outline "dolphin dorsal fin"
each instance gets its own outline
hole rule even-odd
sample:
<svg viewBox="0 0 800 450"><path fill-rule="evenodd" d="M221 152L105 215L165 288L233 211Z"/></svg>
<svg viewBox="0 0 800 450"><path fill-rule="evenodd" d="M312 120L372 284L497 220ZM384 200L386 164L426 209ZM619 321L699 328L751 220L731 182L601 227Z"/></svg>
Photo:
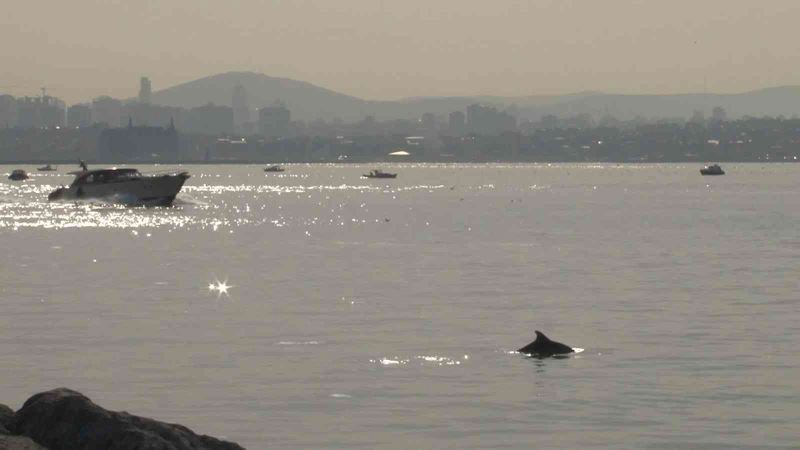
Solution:
<svg viewBox="0 0 800 450"><path fill-rule="evenodd" d="M536 341L539 342L539 341L543 343L547 342L551 342L551 340L543 333L537 330L535 332L537 338Z"/></svg>

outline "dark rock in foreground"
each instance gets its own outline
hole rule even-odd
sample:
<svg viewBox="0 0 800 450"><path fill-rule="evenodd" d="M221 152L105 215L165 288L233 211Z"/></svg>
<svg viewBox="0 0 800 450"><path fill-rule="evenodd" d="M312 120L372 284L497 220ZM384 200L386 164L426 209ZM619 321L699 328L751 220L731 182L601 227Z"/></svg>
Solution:
<svg viewBox="0 0 800 450"><path fill-rule="evenodd" d="M46 448L39 445L29 438L21 436L0 435L0 450L47 450Z"/></svg>
<svg viewBox="0 0 800 450"><path fill-rule="evenodd" d="M14 411L9 407L0 403L0 435L11 434L8 429L14 416ZM0 450L3 450L1 446Z"/></svg>
<svg viewBox="0 0 800 450"><path fill-rule="evenodd" d="M244 450L241 446L206 436L199 436L184 426L166 423L121 412L108 411L97 405L80 393L64 388L60 388L32 396L15 415L9 429L13 434L26 436L51 450Z"/></svg>

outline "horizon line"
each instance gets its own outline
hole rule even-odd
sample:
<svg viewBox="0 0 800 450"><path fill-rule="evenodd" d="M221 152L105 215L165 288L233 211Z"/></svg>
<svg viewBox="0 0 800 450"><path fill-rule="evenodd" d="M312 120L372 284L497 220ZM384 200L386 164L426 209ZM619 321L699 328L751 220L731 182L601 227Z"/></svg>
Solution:
<svg viewBox="0 0 800 450"><path fill-rule="evenodd" d="M543 98L605 96L643 97L696 96L736 96L777 89L794 88L800 88L800 84L790 84L766 86L743 91L679 91L660 93L629 93L590 89L578 91L569 91L562 93L553 93L505 95L482 93L451 95L418 95L403 97L383 99L367 98L340 91L309 81L281 76L275 76L260 72L241 70L234 70L212 74L181 82L152 92L152 96L190 83L221 76L237 74L249 74L277 80L283 80L307 84L315 88L325 90L335 94L342 95L366 102L398 102L433 99L493 98L510 100L541 97ZM0 84L0 95L10 95L16 97L41 97L41 95L12 94L4 88L22 88L40 91L42 86L12 84L8 85ZM53 91L68 90L94 90L94 87L76 86L61 86L44 83L49 91L48 95L60 99L59 95L54 95ZM91 97L88 101L105 96L121 100L135 99L135 94L117 97L109 94L101 94ZM125 87L101 88L105 90L135 90L135 84ZM69 103L69 105L85 103L87 100Z"/></svg>

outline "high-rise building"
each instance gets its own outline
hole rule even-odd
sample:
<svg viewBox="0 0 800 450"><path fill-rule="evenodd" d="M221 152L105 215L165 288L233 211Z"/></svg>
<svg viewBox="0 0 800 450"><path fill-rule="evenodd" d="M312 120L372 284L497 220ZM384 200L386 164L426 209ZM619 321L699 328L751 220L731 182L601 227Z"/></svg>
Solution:
<svg viewBox="0 0 800 450"><path fill-rule="evenodd" d="M51 128L64 126L65 112L65 105L63 101L54 97L44 95L40 97L25 97L17 99L17 126L24 128Z"/></svg>
<svg viewBox="0 0 800 450"><path fill-rule="evenodd" d="M140 82L139 98L139 102L145 104L149 104L151 101L152 88L150 79L147 77L141 77Z"/></svg>
<svg viewBox="0 0 800 450"><path fill-rule="evenodd" d="M705 116L705 114L703 110L695 110L692 115L689 121L694 124L704 125L706 121Z"/></svg>
<svg viewBox="0 0 800 450"><path fill-rule="evenodd" d="M270 107L261 108L259 111L259 132L266 137L286 137L289 133L289 126L291 119L291 113L283 104L279 103Z"/></svg>
<svg viewBox="0 0 800 450"><path fill-rule="evenodd" d="M717 106L712 111L711 122L718 124L727 120L727 113L723 107Z"/></svg>
<svg viewBox="0 0 800 450"><path fill-rule="evenodd" d="M193 133L210 135L229 134L233 133L234 125L234 117L232 107L217 105L210 103L203 106L193 108L187 112L183 131Z"/></svg>
<svg viewBox="0 0 800 450"><path fill-rule="evenodd" d="M464 134L466 129L466 115L461 111L456 111L449 114L449 121L448 125L449 133L455 136L460 136Z"/></svg>
<svg viewBox="0 0 800 450"><path fill-rule="evenodd" d="M173 120L178 124L182 124L182 117L184 110L181 108L135 102L130 102L123 105L121 111L121 119L125 124L130 118L136 126L158 126Z"/></svg>
<svg viewBox="0 0 800 450"><path fill-rule="evenodd" d="M99 124L105 124L111 127L117 127L122 126L122 103L120 100L114 99L108 96L100 96L102 97L95 98L92 103L92 123Z"/></svg>
<svg viewBox="0 0 800 450"><path fill-rule="evenodd" d="M499 112L496 108L477 104L474 104L467 107L466 121L466 125L469 132L480 135L494 135L508 131L516 131L517 124L514 116L506 112Z"/></svg>
<svg viewBox="0 0 800 450"><path fill-rule="evenodd" d="M109 128L102 131L98 138L98 157L105 162L132 162L141 161L174 162L178 160L179 138L173 122L167 127L134 126L130 122L127 127L115 128Z"/></svg>
<svg viewBox="0 0 800 450"><path fill-rule="evenodd" d="M67 126L71 128L87 127L91 125L92 123L91 107L87 104L76 104L69 107L67 111Z"/></svg>
<svg viewBox="0 0 800 450"><path fill-rule="evenodd" d="M420 125L424 132L431 132L435 131L438 127L437 120L435 114L429 112L425 112L422 116L420 120Z"/></svg>
<svg viewBox="0 0 800 450"><path fill-rule="evenodd" d="M247 95L245 89L241 84L237 84L233 89L232 98L232 103L234 128L236 132L241 133L244 131L245 126L250 120L250 112L247 100Z"/></svg>
<svg viewBox="0 0 800 450"><path fill-rule="evenodd" d="M0 128L11 128L16 126L17 120L17 106L16 99L10 95L0 95Z"/></svg>

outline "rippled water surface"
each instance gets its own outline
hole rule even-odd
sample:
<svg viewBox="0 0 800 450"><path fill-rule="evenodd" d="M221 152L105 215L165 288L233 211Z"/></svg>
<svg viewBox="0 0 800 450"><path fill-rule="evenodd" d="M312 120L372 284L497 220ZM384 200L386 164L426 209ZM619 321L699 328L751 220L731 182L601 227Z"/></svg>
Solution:
<svg viewBox="0 0 800 450"><path fill-rule="evenodd" d="M798 310L798 258L800 251L800 165L726 165L726 177L700 177L696 165L399 165L382 167L400 173L396 180L369 180L358 177L373 167L349 165L288 165L281 174L264 174L259 166L182 166L192 174L173 208L127 208L95 203L47 203L47 193L72 179L63 173L36 173L26 182L0 181L0 377L0 401L16 408L34 392L62 385L82 391L102 406L184 424L199 432L229 438L251 449L340 448L796 448L800 434L800 314ZM567 359L533 360L512 352L533 340L535 328L585 352ZM17 167L0 166L1 174Z"/></svg>

